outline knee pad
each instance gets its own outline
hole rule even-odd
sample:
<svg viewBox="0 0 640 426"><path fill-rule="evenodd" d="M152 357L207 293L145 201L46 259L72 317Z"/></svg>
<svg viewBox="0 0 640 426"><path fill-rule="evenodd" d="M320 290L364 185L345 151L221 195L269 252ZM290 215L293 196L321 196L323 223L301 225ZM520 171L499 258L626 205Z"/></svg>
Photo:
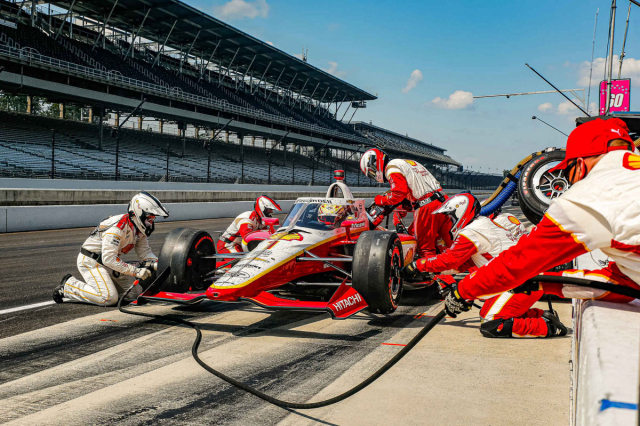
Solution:
<svg viewBox="0 0 640 426"><path fill-rule="evenodd" d="M514 319L498 319L489 321L485 321L481 323L480 330L481 334L485 337L492 338L499 338L512 337L512 331Z"/></svg>

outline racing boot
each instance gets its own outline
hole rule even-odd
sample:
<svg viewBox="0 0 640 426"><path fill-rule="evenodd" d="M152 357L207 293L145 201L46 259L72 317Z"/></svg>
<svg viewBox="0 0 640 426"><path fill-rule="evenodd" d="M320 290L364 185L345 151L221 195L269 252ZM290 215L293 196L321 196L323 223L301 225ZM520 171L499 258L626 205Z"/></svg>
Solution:
<svg viewBox="0 0 640 426"><path fill-rule="evenodd" d="M54 289L53 294L53 298L54 302L59 303L63 303L64 293L64 288L67 280L71 277L72 277L72 274L66 274L62 279L59 285Z"/></svg>
<svg viewBox="0 0 640 426"><path fill-rule="evenodd" d="M556 312L549 310L545 310L542 317L545 321L548 329L546 338L547 337L565 336L568 331L567 327L563 324L561 322Z"/></svg>

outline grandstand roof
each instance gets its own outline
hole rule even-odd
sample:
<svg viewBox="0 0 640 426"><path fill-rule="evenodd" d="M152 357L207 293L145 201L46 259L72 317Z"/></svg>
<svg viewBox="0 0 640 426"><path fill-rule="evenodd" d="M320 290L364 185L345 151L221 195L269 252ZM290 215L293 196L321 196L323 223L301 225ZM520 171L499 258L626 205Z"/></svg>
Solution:
<svg viewBox="0 0 640 426"><path fill-rule="evenodd" d="M178 0L81 0L73 4L73 12L101 22L105 20L113 6L117 2L109 21L110 26L134 32L144 20L144 24L138 35L163 44L168 35L167 47L188 50L192 43L191 54L200 56L207 60L215 50L214 59L221 59L222 66L226 68L231 64L232 68L243 73L249 66L256 75L262 76L266 71L264 80L272 84L278 82L280 87L288 88L291 84L291 90L324 102L336 101L373 100L377 97L235 28ZM68 10L72 6L73 0L51 1L50 3Z"/></svg>

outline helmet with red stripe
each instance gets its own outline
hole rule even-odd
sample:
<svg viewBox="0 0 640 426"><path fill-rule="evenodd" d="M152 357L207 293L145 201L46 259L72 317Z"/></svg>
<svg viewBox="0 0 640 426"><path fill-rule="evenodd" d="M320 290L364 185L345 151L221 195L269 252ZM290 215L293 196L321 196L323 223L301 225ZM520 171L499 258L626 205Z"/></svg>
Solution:
<svg viewBox="0 0 640 426"><path fill-rule="evenodd" d="M265 195L261 195L263 196L258 197L255 203L254 210L260 219L261 223L265 217L271 217L273 211L282 211L281 207L272 199Z"/></svg>
<svg viewBox="0 0 640 426"><path fill-rule="evenodd" d="M462 193L448 199L443 205L433 212L433 214L446 214L452 219L452 226L450 231L452 238L456 238L459 232L472 222L480 214L481 206L477 198L470 193Z"/></svg>
<svg viewBox="0 0 640 426"><path fill-rule="evenodd" d="M383 151L376 148L365 151L360 160L360 168L363 174L379 183L383 183L386 182L385 169L390 160L387 154Z"/></svg>

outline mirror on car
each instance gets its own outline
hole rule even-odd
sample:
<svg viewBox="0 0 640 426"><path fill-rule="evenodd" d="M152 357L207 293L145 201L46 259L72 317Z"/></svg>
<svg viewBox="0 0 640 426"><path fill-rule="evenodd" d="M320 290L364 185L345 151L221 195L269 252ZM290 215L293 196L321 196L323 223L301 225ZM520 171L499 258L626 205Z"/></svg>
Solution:
<svg viewBox="0 0 640 426"><path fill-rule="evenodd" d="M278 218L264 218L263 220L265 224L269 227L269 233L272 234L275 232L274 227L279 225L279 223L280 223Z"/></svg>

